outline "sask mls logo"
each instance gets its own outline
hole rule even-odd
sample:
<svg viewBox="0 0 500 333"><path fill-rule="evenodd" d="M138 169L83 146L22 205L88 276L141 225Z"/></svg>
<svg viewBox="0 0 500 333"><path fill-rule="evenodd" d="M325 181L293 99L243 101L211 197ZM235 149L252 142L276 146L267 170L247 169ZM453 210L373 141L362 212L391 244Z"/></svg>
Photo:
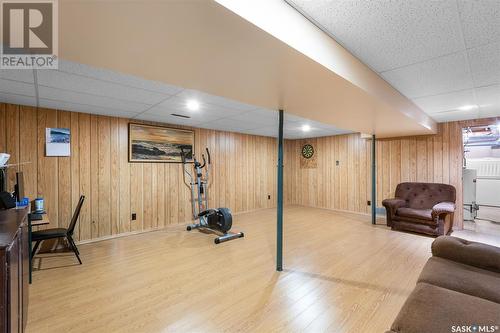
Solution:
<svg viewBox="0 0 500 333"><path fill-rule="evenodd" d="M473 325L455 325L451 326L451 332L454 333L491 333L498 332L499 330L499 326L497 325L479 325L475 324Z"/></svg>
<svg viewBox="0 0 500 333"><path fill-rule="evenodd" d="M4 69L13 68L20 69L24 68L51 69L57 68L57 0L33 0L29 1L9 0L0 0L1 7L2 29L2 35L0 67Z"/></svg>

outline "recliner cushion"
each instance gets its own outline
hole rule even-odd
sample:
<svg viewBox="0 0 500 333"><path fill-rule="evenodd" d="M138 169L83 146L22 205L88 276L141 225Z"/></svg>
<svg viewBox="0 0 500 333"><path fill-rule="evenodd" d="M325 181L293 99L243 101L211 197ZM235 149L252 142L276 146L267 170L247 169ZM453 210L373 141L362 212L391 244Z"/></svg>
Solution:
<svg viewBox="0 0 500 333"><path fill-rule="evenodd" d="M428 220L432 221L432 209L418 209L403 207L397 209L396 214L399 216L411 218L415 218L424 220Z"/></svg>
<svg viewBox="0 0 500 333"><path fill-rule="evenodd" d="M417 281L427 283L459 292L489 300L500 304L500 274L438 257L431 257L424 267Z"/></svg>
<svg viewBox="0 0 500 333"><path fill-rule="evenodd" d="M32 240L35 241L39 240L55 238L62 237L66 236L67 230L68 229L62 228L52 228L50 229L43 230L37 231L32 233Z"/></svg>
<svg viewBox="0 0 500 333"><path fill-rule="evenodd" d="M419 282L404 304L392 325L391 330L395 332L408 333L427 333L452 332L452 326L464 326L481 325L494 326L500 324L500 304L477 297L468 295L422 282Z"/></svg>

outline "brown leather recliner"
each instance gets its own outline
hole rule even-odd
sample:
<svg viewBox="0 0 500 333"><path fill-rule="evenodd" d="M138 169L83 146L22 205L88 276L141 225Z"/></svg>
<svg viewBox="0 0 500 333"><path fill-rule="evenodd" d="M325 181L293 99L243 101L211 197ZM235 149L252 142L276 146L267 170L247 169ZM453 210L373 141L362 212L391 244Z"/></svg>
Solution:
<svg viewBox="0 0 500 333"><path fill-rule="evenodd" d="M406 182L400 184L396 187L395 198L383 200L382 204L386 208L387 218L387 223L392 229L422 233L434 236L447 235L452 231L453 217L455 209L456 189L452 185L433 183L426 183Z"/></svg>

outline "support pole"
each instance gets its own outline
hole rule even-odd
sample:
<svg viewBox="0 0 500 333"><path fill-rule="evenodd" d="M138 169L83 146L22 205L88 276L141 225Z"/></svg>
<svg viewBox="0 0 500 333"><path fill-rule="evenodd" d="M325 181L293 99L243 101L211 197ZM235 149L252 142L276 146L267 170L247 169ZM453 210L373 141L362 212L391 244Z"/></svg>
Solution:
<svg viewBox="0 0 500 333"><path fill-rule="evenodd" d="M376 195L376 136L372 134L371 156L372 154L371 173L372 184L371 189L372 189L371 196L371 206L372 224L375 225L376 223L376 202L377 204Z"/></svg>
<svg viewBox="0 0 500 333"><path fill-rule="evenodd" d="M278 271L283 271L283 129L284 115L283 110L279 110L279 124L278 147L278 152L277 175L277 246L276 269Z"/></svg>

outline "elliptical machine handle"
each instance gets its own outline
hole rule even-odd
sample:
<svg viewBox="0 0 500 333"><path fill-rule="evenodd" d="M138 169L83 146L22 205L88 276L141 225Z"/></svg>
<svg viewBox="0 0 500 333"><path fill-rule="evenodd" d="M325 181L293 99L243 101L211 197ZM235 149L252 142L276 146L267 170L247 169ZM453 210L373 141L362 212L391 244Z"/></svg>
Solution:
<svg viewBox="0 0 500 333"><path fill-rule="evenodd" d="M208 161L209 166L211 163L211 158L210 153L208 148L206 146L206 150Z"/></svg>
<svg viewBox="0 0 500 333"><path fill-rule="evenodd" d="M204 154L202 154L202 158L203 162L200 166L200 169L203 169L204 168L206 164L206 160Z"/></svg>

